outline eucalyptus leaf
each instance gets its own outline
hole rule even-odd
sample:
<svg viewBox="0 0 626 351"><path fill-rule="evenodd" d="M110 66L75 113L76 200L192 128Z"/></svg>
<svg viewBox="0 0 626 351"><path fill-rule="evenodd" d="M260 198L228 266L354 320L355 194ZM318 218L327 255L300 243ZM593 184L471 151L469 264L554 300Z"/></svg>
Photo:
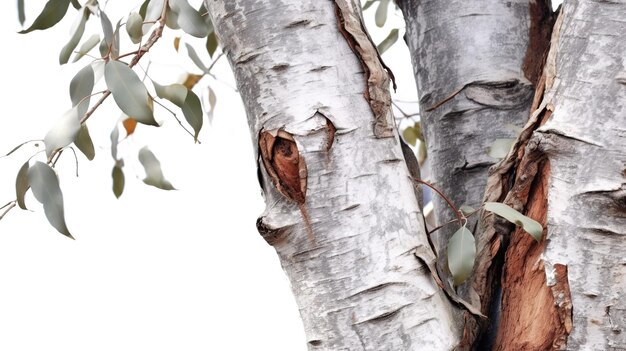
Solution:
<svg viewBox="0 0 626 351"><path fill-rule="evenodd" d="M379 27L383 27L385 23L387 18L388 9L389 1L391 0L380 0L378 7L375 14L375 24Z"/></svg>
<svg viewBox="0 0 626 351"><path fill-rule="evenodd" d="M50 129L44 138L44 142L46 149L46 156L49 158L55 150L63 148L72 143L75 139L80 129L80 125L76 106L65 113L57 122L51 130Z"/></svg>
<svg viewBox="0 0 626 351"><path fill-rule="evenodd" d="M136 12L132 12L128 17L126 23L126 30L132 42L136 44L140 43L143 36L143 29L142 31L143 23L143 19L140 14Z"/></svg>
<svg viewBox="0 0 626 351"><path fill-rule="evenodd" d="M17 174L16 181L16 197L18 206L23 210L27 210L25 203L25 195L27 191L30 187L28 181L29 161L26 161L20 169Z"/></svg>
<svg viewBox="0 0 626 351"><path fill-rule="evenodd" d="M367 1L366 1L362 8L363 11L367 10L370 7L377 1L379 0L369 0Z"/></svg>
<svg viewBox="0 0 626 351"><path fill-rule="evenodd" d="M145 145L139 152L138 158L140 162L144 168L146 175L144 179L144 183L164 190L175 190L171 183L164 178L161 168L160 163L154 154Z"/></svg>
<svg viewBox="0 0 626 351"><path fill-rule="evenodd" d="M95 82L94 71L91 64L89 64L81 69L72 79L69 86L70 99L73 107L77 107L77 114L79 119L83 117L88 109L92 92Z"/></svg>
<svg viewBox="0 0 626 351"><path fill-rule="evenodd" d="M122 169L119 165L115 165L113 168L112 173L113 187L112 185L113 192L116 197L116 198L120 198L124 190L125 182L125 177Z"/></svg>
<svg viewBox="0 0 626 351"><path fill-rule="evenodd" d="M116 103L125 114L144 124L158 126L153 116L152 104L146 88L137 75L124 63L117 61L109 61L105 67L105 77L106 83L113 96Z"/></svg>
<svg viewBox="0 0 626 351"><path fill-rule="evenodd" d="M447 256L448 267L452 276L455 285L457 286L463 283L471 274L475 262L476 254L475 238L472 234L466 227L462 227L453 234L448 243Z"/></svg>
<svg viewBox="0 0 626 351"><path fill-rule="evenodd" d="M83 42L83 43L80 47L73 60L73 62L76 62L86 54L97 45L100 41L99 35L97 34L93 34L93 35Z"/></svg>
<svg viewBox="0 0 626 351"><path fill-rule="evenodd" d="M143 26L143 32L146 33L161 16L164 4L164 0L152 0L148 2L147 1L144 19L145 24Z"/></svg>
<svg viewBox="0 0 626 351"><path fill-rule="evenodd" d="M194 130L194 141L198 141L198 136L203 124L203 115L201 103L199 98L193 91L189 90L186 95L184 103L182 107L182 111L186 120L191 126Z"/></svg>
<svg viewBox="0 0 626 351"><path fill-rule="evenodd" d="M78 148L86 157L90 161L94 159L95 155L95 149L87 127L84 123L80 128L79 132L74 141L75 144Z"/></svg>
<svg viewBox="0 0 626 351"><path fill-rule="evenodd" d="M461 207L460 205L459 211L460 211L466 216L471 214L476 211L474 208L468 205L462 205Z"/></svg>
<svg viewBox="0 0 626 351"><path fill-rule="evenodd" d="M28 29L20 31L19 33L22 34L28 33L35 30L44 30L49 28L57 24L65 15L69 7L70 0L49 0L44 7L44 8Z"/></svg>
<svg viewBox="0 0 626 351"><path fill-rule="evenodd" d="M188 55L193 62L198 68L204 72L208 72L208 69L200 58L195 50L190 44L186 43L186 47L188 52Z"/></svg>
<svg viewBox="0 0 626 351"><path fill-rule="evenodd" d="M207 38L206 47L209 54L211 58L212 58L219 44L217 38L217 37L214 31L213 31L211 32L210 32Z"/></svg>
<svg viewBox="0 0 626 351"><path fill-rule="evenodd" d="M202 16L199 12L189 5L188 0L170 0L169 5L173 11L178 14L177 23L184 32L195 37L202 38L208 35L208 31L207 24Z"/></svg>
<svg viewBox="0 0 626 351"><path fill-rule="evenodd" d="M56 173L51 167L44 163L38 161L28 169L28 182L36 199L43 204L45 214L48 220L53 227L61 233L74 240L67 227L64 216L63 198Z"/></svg>
<svg viewBox="0 0 626 351"><path fill-rule="evenodd" d="M507 156L512 147L515 142L515 139L506 139L496 139L489 148L488 155L493 158L501 159Z"/></svg>
<svg viewBox="0 0 626 351"><path fill-rule="evenodd" d="M20 25L23 25L25 21L25 17L24 0L17 0L18 18Z"/></svg>
<svg viewBox="0 0 626 351"><path fill-rule="evenodd" d="M165 86L160 85L155 82L153 82L157 96L161 98L167 99L179 107L182 107L184 104L189 91L184 85L180 84L173 84Z"/></svg>
<svg viewBox="0 0 626 351"><path fill-rule="evenodd" d="M417 133L413 127L408 127L403 130L402 135L405 142L413 146L417 145L416 144L417 138Z"/></svg>
<svg viewBox="0 0 626 351"><path fill-rule="evenodd" d="M494 202L484 202L484 209L494 213L502 217L508 221L518 226L520 226L538 242L541 240L543 232L543 226L538 222L522 214L505 204Z"/></svg>
<svg viewBox="0 0 626 351"><path fill-rule="evenodd" d="M112 157L116 162L118 161L118 157L117 153L118 153L119 133L117 126L115 126L112 131L110 135L111 143L111 153Z"/></svg>
<svg viewBox="0 0 626 351"><path fill-rule="evenodd" d="M208 86L208 96L209 108L205 108L209 122L211 124L214 116L214 110L216 105L217 99L217 98L212 88Z"/></svg>
<svg viewBox="0 0 626 351"><path fill-rule="evenodd" d="M150 2L150 0L145 0L140 7L139 12L140 16L144 19L146 18L147 8Z"/></svg>
<svg viewBox="0 0 626 351"><path fill-rule="evenodd" d="M113 48L114 38L114 32L112 24L105 12L101 11L100 14L101 24L103 32L104 38L103 40L104 44L101 44L101 53L104 57L111 52Z"/></svg>
<svg viewBox="0 0 626 351"><path fill-rule="evenodd" d="M90 11L85 7L81 12L78 20L78 24L75 29L69 41L62 49L59 56L59 63L62 65L67 63L72 53L80 41L84 33L86 23L90 15Z"/></svg>
<svg viewBox="0 0 626 351"><path fill-rule="evenodd" d="M78 0L71 0L71 3L76 10L77 10L81 9L81 6Z"/></svg>
<svg viewBox="0 0 626 351"><path fill-rule="evenodd" d="M178 23L178 13L169 6L168 7L166 11L166 26L171 29L176 30L180 29L180 27Z"/></svg>
<svg viewBox="0 0 626 351"><path fill-rule="evenodd" d="M391 47L398 39L398 34L399 30L397 28L393 28L388 35L377 47L378 50L381 55Z"/></svg>

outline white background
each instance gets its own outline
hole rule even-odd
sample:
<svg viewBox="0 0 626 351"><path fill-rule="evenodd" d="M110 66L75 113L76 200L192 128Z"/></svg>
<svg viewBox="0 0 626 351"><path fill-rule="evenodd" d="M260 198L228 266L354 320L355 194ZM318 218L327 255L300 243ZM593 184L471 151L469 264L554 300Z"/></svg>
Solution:
<svg viewBox="0 0 626 351"><path fill-rule="evenodd" d="M163 128L139 126L135 134L122 142L120 153L126 158L126 189L119 201L112 195L109 133L121 115L111 98L87 122L96 146L96 160L89 162L79 153L79 177L75 177L75 161L70 151L64 154L57 166L64 194L68 226L76 238L75 242L61 235L47 223L42 208L30 194L26 203L33 212L14 209L0 222L0 350L286 350L305 350L305 339L296 304L273 249L260 238L254 223L264 206L256 177L256 165L244 111L225 58L214 69L219 81L206 78L198 85L197 94L206 94L201 87L212 86L219 97L212 126L205 122L198 146L167 113L155 106ZM0 128L0 155L26 140L41 138L70 105L68 87L72 76L92 59L84 58L76 64L58 66L58 53L69 38L69 30L77 13L71 6L66 19L52 29L21 35L14 0L0 6L0 35L3 47L0 58L2 113ZM172 33L163 38L154 48L150 73L161 85L181 79L187 69L199 73L183 52L175 54ZM400 99L417 100L407 49L401 40L383 56L398 78ZM138 149L147 144L160 160L166 177L179 190L166 192L142 184L142 168L135 159ZM0 158L0 205L14 199L14 180L18 169L26 159L41 149L29 144L7 158ZM107 12L114 23L142 1L109 1ZM374 40L379 43L392 27L403 27L403 21L390 9L391 22L382 30L373 31ZM27 27L43 7L45 1L26 0ZM83 38L98 31L98 27L90 27ZM122 53L131 47L122 45ZM368 10L369 22L374 11Z"/></svg>

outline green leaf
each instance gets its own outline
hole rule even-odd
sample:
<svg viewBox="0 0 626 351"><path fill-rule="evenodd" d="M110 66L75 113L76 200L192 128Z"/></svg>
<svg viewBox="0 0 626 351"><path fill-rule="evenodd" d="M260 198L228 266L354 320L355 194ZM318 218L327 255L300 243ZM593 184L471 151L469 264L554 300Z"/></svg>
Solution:
<svg viewBox="0 0 626 351"><path fill-rule="evenodd" d="M396 28L392 29L388 35L377 47L378 50L381 55L395 43L398 39L398 31L400 31Z"/></svg>
<svg viewBox="0 0 626 351"><path fill-rule="evenodd" d="M208 69L200 58L195 50L190 44L186 43L186 47L188 52L188 55L195 65L199 68L204 72L208 72Z"/></svg>
<svg viewBox="0 0 626 351"><path fill-rule="evenodd" d="M119 136L119 131L117 127L118 126L115 126L112 131L110 135L111 143L111 152L112 158L116 161L118 161L117 154L118 150Z"/></svg>
<svg viewBox="0 0 626 351"><path fill-rule="evenodd" d="M184 32L195 37L202 38L208 35L208 30L207 25L201 14L192 7L189 4L187 0L170 0L169 5L172 10L178 14L177 23Z"/></svg>
<svg viewBox="0 0 626 351"><path fill-rule="evenodd" d="M67 63L72 53L78 44L83 35L85 28L85 26L91 12L85 7L80 15L78 24L68 43L63 47L60 53L59 58L59 63L62 65Z"/></svg>
<svg viewBox="0 0 626 351"><path fill-rule="evenodd" d="M94 159L95 155L95 151L94 146L87 127L84 123L80 128L79 132L74 141L75 144L78 148L86 157L90 161Z"/></svg>
<svg viewBox="0 0 626 351"><path fill-rule="evenodd" d="M144 20L145 23L143 28L143 32L146 33L154 24L161 16L162 11L164 4L164 0L150 0L146 5Z"/></svg>
<svg viewBox="0 0 626 351"><path fill-rule="evenodd" d="M214 111L217 99L215 94L212 88L208 86L208 94L209 108L205 109L207 112L207 116L210 124L212 122L214 114Z"/></svg>
<svg viewBox="0 0 626 351"><path fill-rule="evenodd" d="M116 103L124 113L141 123L149 125L158 126L154 119L151 101L147 91L144 85L136 74L124 63L117 61L109 61L105 67L105 77L106 83L113 96Z"/></svg>
<svg viewBox="0 0 626 351"><path fill-rule="evenodd" d="M157 96L161 98L167 99L179 107L182 107L185 103L186 98L189 90L182 84L173 84L165 86L160 85L155 82L153 82Z"/></svg>
<svg viewBox="0 0 626 351"><path fill-rule="evenodd" d="M119 199L122 194L124 189L125 183L125 177L122 169L119 165L115 165L113 168L112 174L113 186L112 185L114 195Z"/></svg>
<svg viewBox="0 0 626 351"><path fill-rule="evenodd" d="M496 139L489 148L488 155L493 158L501 159L507 156L512 147L515 142L515 139Z"/></svg>
<svg viewBox="0 0 626 351"><path fill-rule="evenodd" d="M65 113L57 122L52 129L48 132L44 138L44 142L46 149L46 156L49 158L55 150L60 149L65 147L74 141L80 129L80 125L76 106Z"/></svg>
<svg viewBox="0 0 626 351"><path fill-rule="evenodd" d="M51 167L44 163L38 161L28 169L28 182L36 199L43 204L45 214L48 220L53 227L61 233L74 240L67 227L64 216L63 198L56 173Z"/></svg>
<svg viewBox="0 0 626 351"><path fill-rule="evenodd" d="M94 71L91 64L89 64L81 69L73 78L70 83L69 89L70 97L73 107L77 107L77 114L79 119L84 116L88 109L93 88L95 82Z"/></svg>
<svg viewBox="0 0 626 351"><path fill-rule="evenodd" d="M505 204L494 202L484 202L484 209L494 213L502 217L510 222L520 226L538 242L541 240L543 232L543 228L540 223L522 214Z"/></svg>
<svg viewBox="0 0 626 351"><path fill-rule="evenodd" d="M116 59L117 55L114 53L115 47L115 37L113 27L111 22L105 12L101 11L100 14L101 24L103 32L104 37L103 41L100 46L100 52L103 57L109 55Z"/></svg>
<svg viewBox="0 0 626 351"><path fill-rule="evenodd" d="M459 209L463 214L464 215L466 216L476 211L473 207L466 205L462 205Z"/></svg>
<svg viewBox="0 0 626 351"><path fill-rule="evenodd" d="M194 130L194 141L198 141L198 136L203 124L203 116L201 103L199 98L193 91L189 90L187 93L182 109L185 118Z"/></svg>
<svg viewBox="0 0 626 351"><path fill-rule="evenodd" d="M453 234L448 243L447 254L448 267L452 276L455 285L457 286L463 283L471 274L474 264L476 256L476 252L475 239L471 232L466 227L462 227Z"/></svg>
<svg viewBox="0 0 626 351"><path fill-rule="evenodd" d="M143 36L143 29L142 31L143 23L143 19L141 15L133 11L128 17L126 24L126 30L132 42L136 44L140 43Z"/></svg>
<svg viewBox="0 0 626 351"><path fill-rule="evenodd" d="M65 15L67 11L69 6L70 0L49 0L44 7L44 8L28 29L20 31L19 33L22 34L28 33L35 30L44 30L49 28L53 26L59 22Z"/></svg>
<svg viewBox="0 0 626 351"><path fill-rule="evenodd" d="M26 161L23 165L18 172L16 179L16 197L18 206L25 211L27 209L25 203L25 195L27 191L30 187L28 181L29 161Z"/></svg>
<svg viewBox="0 0 626 351"><path fill-rule="evenodd" d="M171 29L176 30L180 29L180 27L178 24L178 12L174 11L169 5L166 11L166 26Z"/></svg>
<svg viewBox="0 0 626 351"><path fill-rule="evenodd" d="M413 146L417 145L416 144L417 138L417 134L416 130L412 127L409 127L405 128L402 134L404 141L409 144Z"/></svg>
<svg viewBox="0 0 626 351"><path fill-rule="evenodd" d="M153 153L145 145L139 152L138 158L144 169L147 177L143 179L144 183L164 190L176 190L164 177L161 168L160 163Z"/></svg>
<svg viewBox="0 0 626 351"><path fill-rule="evenodd" d="M18 18L20 25L23 25L25 21L25 15L24 4L24 0L17 0L18 16Z"/></svg>
<svg viewBox="0 0 626 351"><path fill-rule="evenodd" d="M71 3L76 10L77 10L81 9L81 6L78 0L71 0Z"/></svg>
<svg viewBox="0 0 626 351"><path fill-rule="evenodd" d="M206 47L209 54L211 58L212 58L219 44L215 32L211 31L213 32L210 32L207 38Z"/></svg>
<svg viewBox="0 0 626 351"><path fill-rule="evenodd" d="M150 2L150 0L145 0L140 7L139 12L140 16L144 19L146 18L147 9Z"/></svg>
<svg viewBox="0 0 626 351"><path fill-rule="evenodd" d="M383 27L386 21L387 17L388 8L389 0L380 0L378 7L375 14L375 22L378 27Z"/></svg>
<svg viewBox="0 0 626 351"><path fill-rule="evenodd" d="M88 38L80 47L77 53L74 58L73 62L76 62L86 54L97 45L100 41L99 35L98 34L94 34Z"/></svg>
<svg viewBox="0 0 626 351"><path fill-rule="evenodd" d="M377 1L379 0L369 0L367 1L366 1L362 8L363 11L367 10L370 7Z"/></svg>

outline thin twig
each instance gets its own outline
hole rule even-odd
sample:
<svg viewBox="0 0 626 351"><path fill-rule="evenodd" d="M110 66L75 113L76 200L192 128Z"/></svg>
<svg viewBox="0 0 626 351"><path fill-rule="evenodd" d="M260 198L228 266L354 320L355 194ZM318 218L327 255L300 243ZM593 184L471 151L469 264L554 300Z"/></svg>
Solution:
<svg viewBox="0 0 626 351"><path fill-rule="evenodd" d="M420 114L419 112L410 114L406 113L396 102L392 100L391 103L392 101L393 106L395 106L404 117L405 118L410 118L415 116L419 116Z"/></svg>
<svg viewBox="0 0 626 351"><path fill-rule="evenodd" d="M0 220L2 220L8 212L16 206L16 201L12 201L8 203L4 206L1 208L4 208L8 206L8 208L0 214Z"/></svg>
<svg viewBox="0 0 626 351"><path fill-rule="evenodd" d="M413 180L419 183L427 186L430 188L434 191L447 202L448 205L455 213L459 222L464 224L463 222L467 220L463 213L459 210L457 208L447 196L442 192L434 186L428 182L425 181L418 178L413 178Z"/></svg>
<svg viewBox="0 0 626 351"><path fill-rule="evenodd" d="M191 136L195 138L195 135L184 126L181 120L177 117L176 113L171 110L155 99L153 99L153 101L166 110L174 117L181 127L186 132ZM197 140L197 144L201 144L201 140Z"/></svg>

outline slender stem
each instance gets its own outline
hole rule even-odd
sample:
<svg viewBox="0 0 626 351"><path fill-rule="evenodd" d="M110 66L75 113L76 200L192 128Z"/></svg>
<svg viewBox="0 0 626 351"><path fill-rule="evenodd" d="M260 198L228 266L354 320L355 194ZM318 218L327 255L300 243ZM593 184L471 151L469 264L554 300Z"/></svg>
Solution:
<svg viewBox="0 0 626 351"><path fill-rule="evenodd" d="M419 183L427 186L433 190L434 191L447 202L448 205L455 213L459 222L462 223L467 220L466 219L466 218L461 211L457 209L457 208L447 196L434 186L428 182L425 181L418 178L413 178L413 180Z"/></svg>
<svg viewBox="0 0 626 351"><path fill-rule="evenodd" d="M419 116L420 114L419 112L410 114L406 112L393 100L391 101L393 105L394 106L395 106L404 117L405 118L410 118L415 116Z"/></svg>
<svg viewBox="0 0 626 351"><path fill-rule="evenodd" d="M169 112L176 120L184 131L188 133L191 136L195 138L195 135L184 126L181 120L177 117L176 113L171 110L157 100L155 99L153 99L153 101ZM197 140L197 144L201 144L200 140Z"/></svg>
<svg viewBox="0 0 626 351"><path fill-rule="evenodd" d="M1 208L3 208L7 207L0 215L0 220L2 220L8 212L16 206L16 201L11 201L6 205Z"/></svg>

